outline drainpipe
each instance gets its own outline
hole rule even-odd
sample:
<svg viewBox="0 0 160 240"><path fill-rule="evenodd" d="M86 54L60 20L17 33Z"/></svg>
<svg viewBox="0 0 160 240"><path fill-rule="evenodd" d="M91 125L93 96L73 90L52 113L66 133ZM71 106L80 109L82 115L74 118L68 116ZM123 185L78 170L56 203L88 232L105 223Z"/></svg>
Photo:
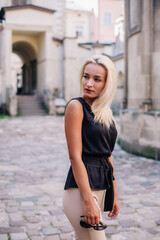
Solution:
<svg viewBox="0 0 160 240"><path fill-rule="evenodd" d="M5 54L4 39L4 32L5 24L5 20L3 19L0 24L1 38L1 52L0 59L1 57L0 62L1 66L0 67L2 70L2 114L6 114L7 109L6 104L6 82L4 78L5 71L4 58Z"/></svg>
<svg viewBox="0 0 160 240"><path fill-rule="evenodd" d="M125 76L124 93L124 97L122 101L122 108L125 109L127 108L128 100L128 31L129 27L128 24L129 26L128 11L129 11L128 0L125 0L124 6L125 10L124 8L125 20L125 44L124 51L125 49L124 53L125 67Z"/></svg>
<svg viewBox="0 0 160 240"><path fill-rule="evenodd" d="M152 103L152 61L151 59L152 55L151 56L152 51L151 47L152 43L152 7L153 1L151 0L144 0L143 3L143 39L143 58L142 65L143 73L145 76L145 98L143 102L144 110L145 111L147 111L151 109Z"/></svg>

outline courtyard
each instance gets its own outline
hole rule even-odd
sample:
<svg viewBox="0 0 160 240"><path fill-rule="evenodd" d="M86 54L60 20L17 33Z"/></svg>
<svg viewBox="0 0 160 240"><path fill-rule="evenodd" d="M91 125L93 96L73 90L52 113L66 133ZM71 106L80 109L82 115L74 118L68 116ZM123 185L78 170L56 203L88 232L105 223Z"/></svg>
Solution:
<svg viewBox="0 0 160 240"><path fill-rule="evenodd" d="M63 188L69 166L69 162L64 132L64 116L34 116L32 117L25 117L5 118L0 120L0 240L70 240L74 239L74 232L63 212L62 203ZM117 143L113 154L116 173L116 177L120 207L120 211L119 216L113 220L108 219L107 213L104 213L103 220L109 226L106 230L106 238L112 240L160 240L160 234L160 162L145 158L133 155L124 151Z"/></svg>

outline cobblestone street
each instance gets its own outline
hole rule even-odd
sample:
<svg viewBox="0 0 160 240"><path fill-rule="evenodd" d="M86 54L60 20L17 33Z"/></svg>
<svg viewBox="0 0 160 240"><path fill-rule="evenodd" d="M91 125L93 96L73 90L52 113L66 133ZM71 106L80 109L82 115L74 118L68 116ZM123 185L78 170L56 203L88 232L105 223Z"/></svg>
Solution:
<svg viewBox="0 0 160 240"><path fill-rule="evenodd" d="M66 143L64 134L63 117L41 116L39 117L26 117L6 118L0 120L0 240L70 240L74 239L74 233L68 221L63 212L62 205L62 198L64 183L69 166ZM160 240L160 163L153 160L135 156L124 151L117 144L113 153L120 206L120 212L118 217L111 221L104 212L103 220L109 226L106 230L106 238L112 240Z"/></svg>

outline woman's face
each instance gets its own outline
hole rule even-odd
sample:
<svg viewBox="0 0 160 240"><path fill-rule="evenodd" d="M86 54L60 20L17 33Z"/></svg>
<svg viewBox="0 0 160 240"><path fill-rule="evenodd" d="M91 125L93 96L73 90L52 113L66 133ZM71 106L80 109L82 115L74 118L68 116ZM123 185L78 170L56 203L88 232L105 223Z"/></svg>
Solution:
<svg viewBox="0 0 160 240"><path fill-rule="evenodd" d="M100 95L105 86L106 80L107 71L106 70L103 66L97 64L91 63L87 64L87 65L84 70L82 81L82 87L84 95L84 99L85 98L91 101L90 102Z"/></svg>

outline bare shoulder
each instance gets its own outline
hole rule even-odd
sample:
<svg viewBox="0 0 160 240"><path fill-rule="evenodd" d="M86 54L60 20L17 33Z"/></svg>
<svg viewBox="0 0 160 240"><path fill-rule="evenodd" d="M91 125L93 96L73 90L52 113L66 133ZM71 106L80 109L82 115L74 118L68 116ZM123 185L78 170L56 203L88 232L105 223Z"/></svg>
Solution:
<svg viewBox="0 0 160 240"><path fill-rule="evenodd" d="M66 108L65 117L69 116L72 117L80 118L83 117L83 109L82 105L78 100L74 99L72 100L71 100L68 104Z"/></svg>

